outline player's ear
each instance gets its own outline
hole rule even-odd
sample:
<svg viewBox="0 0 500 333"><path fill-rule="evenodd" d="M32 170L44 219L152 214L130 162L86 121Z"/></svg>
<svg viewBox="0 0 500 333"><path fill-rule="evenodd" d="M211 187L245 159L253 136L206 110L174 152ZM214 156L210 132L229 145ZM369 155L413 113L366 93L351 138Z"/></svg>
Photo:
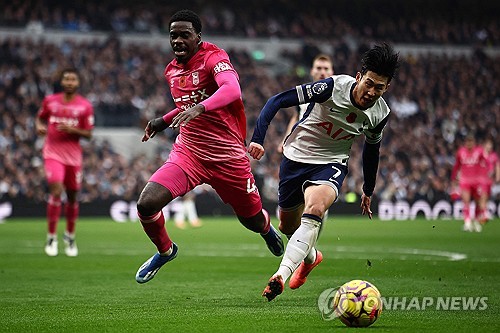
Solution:
<svg viewBox="0 0 500 333"><path fill-rule="evenodd" d="M200 31L197 35L198 43L196 44L201 44L202 40L202 35Z"/></svg>

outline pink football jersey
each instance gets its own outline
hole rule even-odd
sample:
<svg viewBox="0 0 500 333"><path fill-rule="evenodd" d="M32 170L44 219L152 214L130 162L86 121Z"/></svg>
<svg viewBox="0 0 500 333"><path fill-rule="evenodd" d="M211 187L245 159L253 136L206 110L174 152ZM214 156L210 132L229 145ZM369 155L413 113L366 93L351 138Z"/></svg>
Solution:
<svg viewBox="0 0 500 333"><path fill-rule="evenodd" d="M499 159L497 154L493 151L486 155L486 164L484 174L485 178L485 182L490 185L492 185L494 181L496 166L499 162Z"/></svg>
<svg viewBox="0 0 500 333"><path fill-rule="evenodd" d="M456 161L453 170L452 175L452 179L459 179L460 183L471 183L479 181L482 178L481 173L486 164L485 156L483 148L479 146L477 146L470 150L464 147L460 147L456 155Z"/></svg>
<svg viewBox="0 0 500 333"><path fill-rule="evenodd" d="M80 95L75 95L74 99L68 102L64 102L64 93L57 93L45 97L38 114L40 118L47 120L47 133L43 149L43 155L44 159L53 159L67 165L78 166L82 166L82 150L80 144L80 136L59 131L56 127L60 124L65 124L87 130L91 130L94 125L94 112L91 103L86 99Z"/></svg>
<svg viewBox="0 0 500 333"><path fill-rule="evenodd" d="M246 156L245 138L246 134L246 120L243 103L241 98L219 109L206 111L192 120L185 126L181 126L176 142L183 145L198 158L207 161L218 161L239 158ZM172 60L165 68L165 77L169 84L172 97L177 108L184 111L210 97L219 88L214 78L220 73L229 71L238 76L232 65L226 52L215 45L204 41L200 46L198 51L186 64L178 63L176 59Z"/></svg>

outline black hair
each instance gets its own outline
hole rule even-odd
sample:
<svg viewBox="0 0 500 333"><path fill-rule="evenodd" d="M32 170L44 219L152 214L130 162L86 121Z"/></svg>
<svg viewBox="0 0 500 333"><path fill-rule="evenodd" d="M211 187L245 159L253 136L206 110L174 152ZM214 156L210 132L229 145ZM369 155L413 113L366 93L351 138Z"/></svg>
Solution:
<svg viewBox="0 0 500 333"><path fill-rule="evenodd" d="M172 16L169 22L169 27L174 22L182 21L191 22L196 33L200 33L202 29L202 25L200 17L194 12L190 10L181 10L172 15Z"/></svg>
<svg viewBox="0 0 500 333"><path fill-rule="evenodd" d="M376 45L372 48L365 52L362 58L361 62L362 66L361 70L361 74L364 75L367 71L371 71L379 75L387 77L389 83L395 75L398 69L400 64L399 53L396 53L392 47L386 43L382 43L381 45Z"/></svg>
<svg viewBox="0 0 500 333"><path fill-rule="evenodd" d="M70 73L76 74L78 78L80 77L77 69L72 67L67 67L69 68L64 68L60 73L60 81L62 80L65 74Z"/></svg>

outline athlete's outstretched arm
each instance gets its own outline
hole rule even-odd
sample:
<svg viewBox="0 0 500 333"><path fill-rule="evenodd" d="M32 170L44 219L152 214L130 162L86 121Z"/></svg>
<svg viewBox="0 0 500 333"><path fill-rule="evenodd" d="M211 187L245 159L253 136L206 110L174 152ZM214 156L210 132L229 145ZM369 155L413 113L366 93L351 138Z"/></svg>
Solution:
<svg viewBox="0 0 500 333"><path fill-rule="evenodd" d="M324 102L330 98L332 93L334 82L332 78L328 78L326 79L297 86L295 88L285 91L274 96L269 99L261 111L256 123L256 126L251 141L263 146L266 133L269 125L279 109L294 106L311 102L315 102L320 103Z"/></svg>
<svg viewBox="0 0 500 333"><path fill-rule="evenodd" d="M251 141L263 146L264 141L267 130L270 123L275 116L279 109L284 108L291 107L289 106L299 105L299 101L296 90L295 88L280 93L270 98L266 103L260 113L256 121L256 126L252 136Z"/></svg>

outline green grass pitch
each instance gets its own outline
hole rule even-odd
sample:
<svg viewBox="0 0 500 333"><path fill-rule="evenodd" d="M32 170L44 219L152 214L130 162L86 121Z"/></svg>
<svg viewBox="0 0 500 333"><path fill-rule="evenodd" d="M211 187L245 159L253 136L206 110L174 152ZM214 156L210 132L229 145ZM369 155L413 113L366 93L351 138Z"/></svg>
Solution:
<svg viewBox="0 0 500 333"><path fill-rule="evenodd" d="M321 332L358 330L346 327L338 320L323 320L317 304L319 295L326 289L337 287L352 279L365 279L375 284L385 298L395 297L421 300L426 297L435 301L439 298L484 297L486 309L465 310L459 305L457 309L436 309L435 304L424 309L412 308L384 309L381 316L368 330L375 332L500 332L500 218L487 223L482 233L464 233L460 221L391 221L369 220L365 217L342 217L331 214L324 226L317 247L323 251L325 259L310 275L307 284L296 290L287 289L271 303L261 296L268 279L277 270L280 260L269 253L262 239L239 224L235 218L205 218L203 228L182 230L176 229L171 221L166 222L171 236L179 246L179 256L163 267L152 281L143 285L137 284L134 278L137 268L156 251L138 223L116 223L104 218L82 219L77 224L77 242L81 253L75 259L64 256L61 235L59 241L60 253L57 257L47 257L43 250L46 228L44 219L11 219L0 225L0 332ZM60 236L65 226L62 221L58 228Z"/></svg>

